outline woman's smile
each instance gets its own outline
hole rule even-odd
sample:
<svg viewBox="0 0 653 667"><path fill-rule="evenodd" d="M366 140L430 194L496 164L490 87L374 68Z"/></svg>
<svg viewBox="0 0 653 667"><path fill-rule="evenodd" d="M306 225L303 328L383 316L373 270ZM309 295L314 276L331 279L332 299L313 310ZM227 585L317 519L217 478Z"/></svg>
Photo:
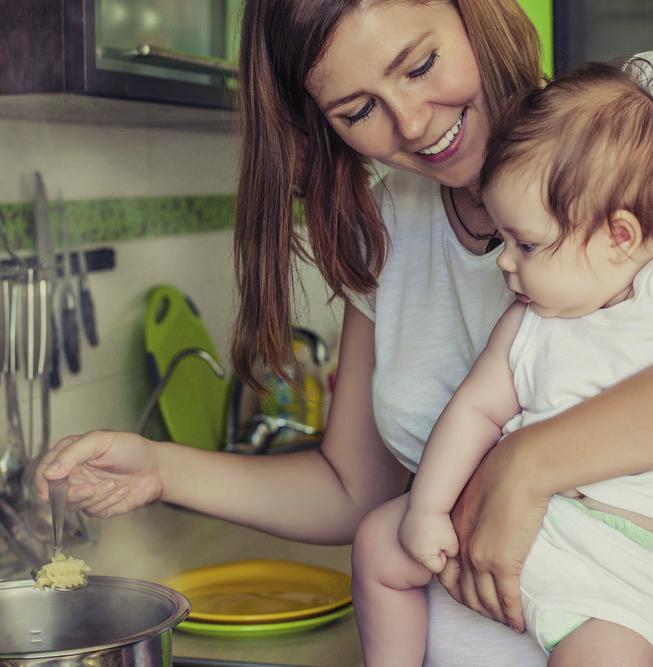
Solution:
<svg viewBox="0 0 653 667"><path fill-rule="evenodd" d="M424 149L416 152L417 154L428 162L435 163L445 162L456 155L464 137L464 124L466 107L456 121L442 136L436 143Z"/></svg>

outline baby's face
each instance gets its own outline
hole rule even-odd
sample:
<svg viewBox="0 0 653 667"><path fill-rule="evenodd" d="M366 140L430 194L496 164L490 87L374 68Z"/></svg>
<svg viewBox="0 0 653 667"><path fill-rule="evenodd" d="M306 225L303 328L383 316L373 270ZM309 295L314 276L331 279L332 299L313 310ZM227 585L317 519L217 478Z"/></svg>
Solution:
<svg viewBox="0 0 653 667"><path fill-rule="evenodd" d="M507 286L521 302L528 303L535 312L544 317L574 318L591 313L607 304L615 294L614 273L608 260L602 230L597 231L586 244L583 230L569 234L558 247L553 247L560 234L559 226L542 201L542 177L522 172L501 174L483 193L483 201L494 223L504 240L504 247L497 259L497 264L502 271Z"/></svg>

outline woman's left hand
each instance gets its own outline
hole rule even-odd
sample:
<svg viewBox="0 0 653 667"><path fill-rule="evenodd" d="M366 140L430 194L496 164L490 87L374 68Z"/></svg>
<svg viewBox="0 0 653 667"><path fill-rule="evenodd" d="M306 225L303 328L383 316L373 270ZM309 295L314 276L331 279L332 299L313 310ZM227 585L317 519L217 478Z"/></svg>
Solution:
<svg viewBox="0 0 653 667"><path fill-rule="evenodd" d="M524 458L514 456L519 447L514 441L514 434L492 449L478 467L459 498L452 513L452 520L460 543L460 553L455 559L449 559L439 578L452 597L479 613L508 625L518 633L525 629L521 602L520 576L523 565L536 537L550 498L545 495L538 495L532 468Z"/></svg>

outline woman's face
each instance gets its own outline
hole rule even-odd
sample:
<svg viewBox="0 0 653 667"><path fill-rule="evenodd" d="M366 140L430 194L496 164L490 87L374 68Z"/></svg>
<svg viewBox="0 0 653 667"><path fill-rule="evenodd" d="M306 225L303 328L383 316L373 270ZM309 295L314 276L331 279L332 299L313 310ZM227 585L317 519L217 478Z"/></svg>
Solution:
<svg viewBox="0 0 653 667"><path fill-rule="evenodd" d="M454 187L466 186L477 182L489 133L489 123L479 70L463 24L456 10L447 2L436 0L428 4L409 2L364 3L340 23L322 59L311 72L306 86L332 126L345 142L359 153L396 168L418 173Z"/></svg>

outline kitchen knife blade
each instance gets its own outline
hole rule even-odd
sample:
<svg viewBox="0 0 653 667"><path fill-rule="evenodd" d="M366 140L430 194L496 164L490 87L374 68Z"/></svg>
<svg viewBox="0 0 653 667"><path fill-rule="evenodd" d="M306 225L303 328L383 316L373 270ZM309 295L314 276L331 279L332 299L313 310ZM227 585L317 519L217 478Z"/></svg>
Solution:
<svg viewBox="0 0 653 667"><path fill-rule="evenodd" d="M53 239L46 190L41 174L37 171L35 174L35 215L36 237L36 248L40 271L40 277L53 281L55 277L56 271Z"/></svg>

